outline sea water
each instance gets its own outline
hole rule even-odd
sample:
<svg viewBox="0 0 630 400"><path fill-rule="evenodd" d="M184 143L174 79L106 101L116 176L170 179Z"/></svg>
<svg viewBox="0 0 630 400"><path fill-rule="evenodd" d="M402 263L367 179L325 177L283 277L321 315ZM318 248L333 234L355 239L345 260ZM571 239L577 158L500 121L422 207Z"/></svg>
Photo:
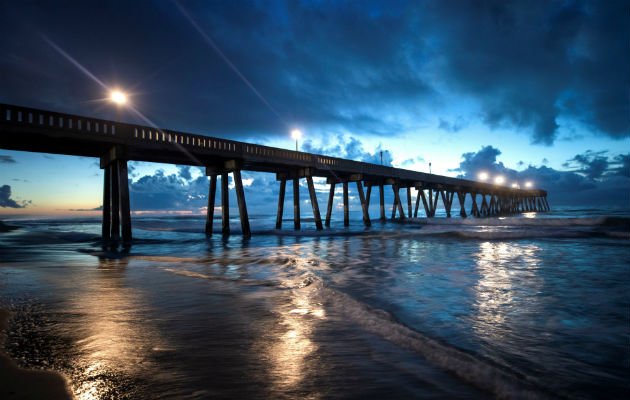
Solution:
<svg viewBox="0 0 630 400"><path fill-rule="evenodd" d="M302 231L292 231L292 220L283 221L285 230L275 231L275 216L251 216L252 239L241 238L238 218L231 220L233 235L205 237L203 217L132 217L134 238L132 247L101 242L99 218L4 220L21 228L0 235L0 306L11 313L4 351L23 368L53 370L63 375L77 399L140 398L460 398L624 398L630 394L630 228L627 210L559 208L549 213L531 213L505 218L438 218L382 222L376 219L368 229L353 212L349 228L334 219L332 227L317 232L311 219L302 220ZM220 220L215 220L215 231L220 231Z"/></svg>

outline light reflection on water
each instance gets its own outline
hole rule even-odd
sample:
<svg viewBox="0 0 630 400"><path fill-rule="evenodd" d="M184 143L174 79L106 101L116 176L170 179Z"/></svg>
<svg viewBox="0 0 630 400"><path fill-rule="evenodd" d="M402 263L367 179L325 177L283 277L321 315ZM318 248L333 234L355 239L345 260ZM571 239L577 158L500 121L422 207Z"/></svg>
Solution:
<svg viewBox="0 0 630 400"><path fill-rule="evenodd" d="M123 258L113 260L101 259L95 273L87 280L82 282L82 287L77 297L72 297L69 306L73 312L80 316L73 323L79 332L75 332L75 336L82 337L76 343L78 357L73 361L75 369L81 376L74 390L77 398L83 400L100 399L111 395L112 387L106 376L112 375L139 376L151 370L149 354L154 351L160 351L166 346L148 320L143 321L142 314L146 309L141 291L130 288L126 281L127 275L128 260Z"/></svg>
<svg viewBox="0 0 630 400"><path fill-rule="evenodd" d="M536 273L539 261L537 254L542 250L536 244L527 244L500 242L484 242L479 244L479 251L476 258L477 270L480 276L475 286L476 299L475 304L477 309L476 322L473 327L479 335L488 336L500 334L503 330L503 325L510 312L517 312L522 307L530 308L535 307L536 297L532 296L542 284L541 280ZM526 297L524 298L515 293L515 289ZM515 306L515 297L519 304Z"/></svg>

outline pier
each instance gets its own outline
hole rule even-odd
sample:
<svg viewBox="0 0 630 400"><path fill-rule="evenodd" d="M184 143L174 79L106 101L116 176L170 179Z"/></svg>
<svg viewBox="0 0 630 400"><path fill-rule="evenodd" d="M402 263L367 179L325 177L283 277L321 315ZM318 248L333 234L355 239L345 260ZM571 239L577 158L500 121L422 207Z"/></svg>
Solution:
<svg viewBox="0 0 630 400"><path fill-rule="evenodd" d="M246 202L240 171L274 172L280 188L277 213L276 228L281 230L286 184L289 179L293 183L294 229L301 229L299 193L299 181L306 179L316 228L320 230L331 224L335 187L340 184L343 189L343 218L345 227L349 225L349 190L355 187L361 204L363 221L367 227L371 224L369 209L372 191L379 190L380 220L386 220L385 191L392 190L394 195L391 218L416 218L421 204L427 218L435 217L438 201L442 203L447 217L451 217L453 201L456 195L460 206L459 216L490 217L533 211L540 212L550 210L546 190L520 189L374 164L169 130L4 104L0 104L0 148L15 150L92 157L97 157L104 172L102 236L106 239L132 240L127 161L140 161L178 164L205 167L206 175L210 177L206 226L206 234L212 234L217 185L217 176L221 175L222 234L230 234L229 219L228 174L233 175L243 236L251 236ZM314 177L325 178L331 190L323 223L313 181ZM470 210L465 210L465 202L468 195L472 203ZM417 192L415 206L412 201L412 190ZM406 195L406 207L404 207L402 194Z"/></svg>

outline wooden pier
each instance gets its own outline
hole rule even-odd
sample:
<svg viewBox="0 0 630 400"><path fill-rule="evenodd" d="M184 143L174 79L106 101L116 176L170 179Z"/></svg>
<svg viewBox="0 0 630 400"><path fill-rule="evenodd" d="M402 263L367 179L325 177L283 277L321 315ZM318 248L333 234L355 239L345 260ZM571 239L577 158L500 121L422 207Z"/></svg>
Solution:
<svg viewBox="0 0 630 400"><path fill-rule="evenodd" d="M344 226L349 225L349 191L353 182L361 202L363 221L366 226L370 225L369 207L372 189L378 187L381 220L385 220L385 189L390 186L394 196L391 218L416 218L421 201L426 217L434 218L440 199L447 217L451 217L453 199L456 194L460 205L459 216L488 217L535 211L549 211L546 191L519 189L362 162L234 141L158 128L117 122L5 104L0 104L0 148L14 150L93 157L97 157L104 172L102 234L104 238L132 240L127 163L129 160L199 166L204 167L210 179L206 225L206 234L212 234L217 181L217 176L221 176L222 233L230 234L229 217L228 174L233 174L242 232L246 236L251 235L246 203L241 176L241 170L275 173L280 186L277 214L276 228L281 230L286 184L288 180L293 181L294 229L301 229L299 191L300 179L306 179L316 228L320 230L331 223L335 188L340 184L343 189ZM324 224L321 217L312 177L323 177L330 186L330 191ZM406 189L407 214L401 198L401 189ZM471 197L472 205L468 213L464 207L467 196ZM411 203L414 188L417 193L415 206Z"/></svg>

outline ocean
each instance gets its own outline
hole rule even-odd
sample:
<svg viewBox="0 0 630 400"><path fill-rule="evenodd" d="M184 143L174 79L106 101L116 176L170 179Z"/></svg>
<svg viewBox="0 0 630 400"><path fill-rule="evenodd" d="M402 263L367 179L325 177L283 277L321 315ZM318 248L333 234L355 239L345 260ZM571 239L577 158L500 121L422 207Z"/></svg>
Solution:
<svg viewBox="0 0 630 400"><path fill-rule="evenodd" d="M630 218L627 210L552 207L552 212L501 218L437 218L382 222L374 218L371 228L365 228L358 213L351 213L351 225L346 229L336 213L331 228L317 232L311 219L302 220L302 230L294 233L291 220L284 220L285 231L274 230L275 215L251 215L252 238L240 237L238 217L231 220L233 235L204 237L204 216L133 216L134 241L130 247L100 241L100 218L3 219L19 229L0 234L0 308L8 312L1 369L14 373L17 367L59 373L76 399L229 399L348 399L464 399L507 398L627 399L630 394ZM25 383L10 382L9 398L36 386L45 393L36 376Z"/></svg>

